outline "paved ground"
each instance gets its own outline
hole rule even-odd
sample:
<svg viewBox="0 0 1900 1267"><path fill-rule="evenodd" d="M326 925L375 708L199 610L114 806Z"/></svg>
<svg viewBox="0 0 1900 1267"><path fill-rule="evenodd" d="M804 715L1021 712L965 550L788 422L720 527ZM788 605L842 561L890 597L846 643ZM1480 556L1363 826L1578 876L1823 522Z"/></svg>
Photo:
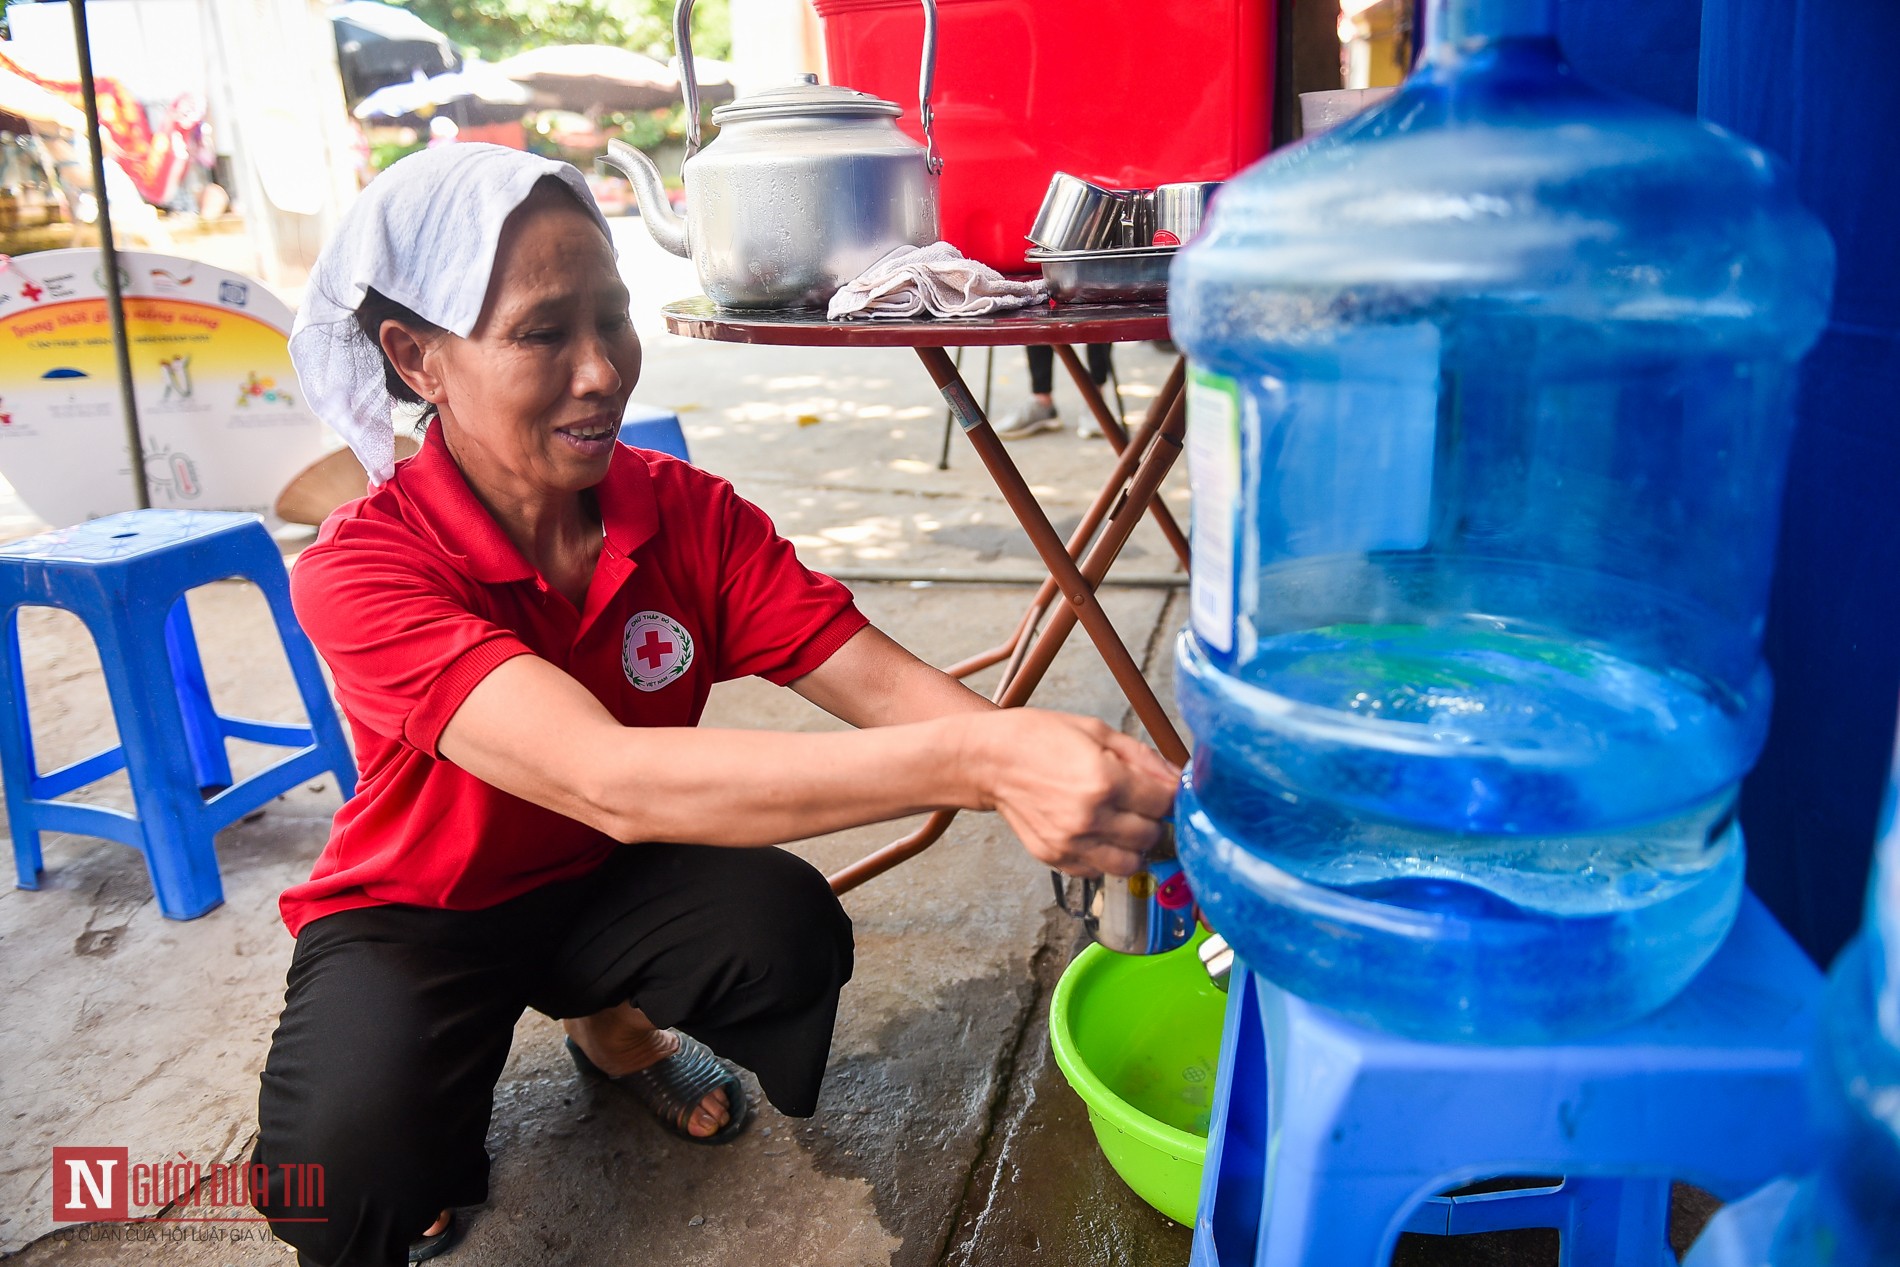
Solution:
<svg viewBox="0 0 1900 1267"><path fill-rule="evenodd" d="M452 1262L464 1267L623 1264L1123 1264L1185 1264L1189 1235L1127 1193L1095 1149L1081 1108L1048 1057L1047 994L1079 943L1074 926L1049 909L1047 880L994 818L967 815L932 852L847 898L858 936L858 976L846 993L821 1111L804 1123L766 1113L735 1147L705 1150L672 1140L616 1095L577 1083L549 1020L525 1018L499 1091L490 1146L496 1160L493 1193ZM44 889L0 892L0 1247L26 1265L165 1261L219 1267L287 1261L249 1225L168 1224L163 1243L125 1240L115 1228L56 1229L50 1218L50 1149L57 1144L125 1145L134 1161L185 1157L203 1164L245 1156L253 1128L256 1080L292 944L275 917L275 893L304 874L321 845L337 793L319 782L282 798L219 839L227 904L190 924L161 919L137 856L103 840L49 837ZM641 399L681 410L696 459L766 507L815 567L984 570L999 581L1028 572L1032 552L966 450L936 470L943 412L909 352L820 353L697 345L658 334L652 308L694 287L685 267L630 235L624 259L649 352ZM113 733L89 640L62 614L33 610L23 620L26 668L43 762L50 765L104 745ZM988 645L1012 624L1028 592L1020 587L868 582L854 586L871 618L923 655L943 664ZM219 584L192 595L216 699L229 712L293 720L299 713L257 594ZM1040 436L1014 450L1059 522L1073 522L1109 458L1105 442ZM1129 587L1108 592L1104 605L1167 697L1168 645L1184 614L1180 591ZM1055 667L1038 700L1136 729L1104 669L1078 638ZM790 693L751 681L716 690L708 721L737 727L810 728L833 724ZM1404 1262L1553 1262L1549 1236L1537 1233L1472 1245L1407 1245ZM882 827L809 841L797 848L823 867L836 866L893 836ZM1151 398L1168 362L1154 349L1130 348L1120 358L1130 405ZM1124 558L1127 572L1168 572L1167 549L1146 525ZM998 356L996 399L1013 404L1025 388L1020 354ZM0 497L0 534L31 530L31 519ZM125 805L124 786L105 785L98 798Z"/></svg>

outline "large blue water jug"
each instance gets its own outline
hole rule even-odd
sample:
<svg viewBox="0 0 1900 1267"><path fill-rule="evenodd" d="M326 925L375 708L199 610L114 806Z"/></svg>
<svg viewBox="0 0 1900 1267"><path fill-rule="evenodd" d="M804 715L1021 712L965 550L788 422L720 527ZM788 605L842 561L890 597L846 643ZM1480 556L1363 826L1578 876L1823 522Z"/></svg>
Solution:
<svg viewBox="0 0 1900 1267"><path fill-rule="evenodd" d="M1744 869L1735 792L1764 741L1771 689L1759 652L1790 433L1796 364L1821 331L1832 283L1832 246L1771 158L1717 128L1580 84L1561 59L1549 0L1431 0L1420 69L1374 111L1258 164L1219 194L1207 231L1173 265L1173 337L1188 352L1194 566L1190 629L1179 644L1178 698L1198 743L1178 811L1181 855L1208 917L1252 966L1289 989L1374 1024L1424 1037L1515 1043L1571 1036L1633 1020L1672 998L1723 939L1739 900Z"/></svg>

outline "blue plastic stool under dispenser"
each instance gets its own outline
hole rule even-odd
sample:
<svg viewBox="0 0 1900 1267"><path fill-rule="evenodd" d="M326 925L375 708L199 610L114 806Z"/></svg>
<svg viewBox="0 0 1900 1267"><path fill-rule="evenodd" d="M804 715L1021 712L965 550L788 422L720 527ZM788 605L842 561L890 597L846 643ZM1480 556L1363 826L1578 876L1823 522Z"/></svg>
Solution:
<svg viewBox="0 0 1900 1267"><path fill-rule="evenodd" d="M1561 1040L1630 1023L1680 991L1720 942L1742 896L1743 844L1733 820L1738 783L1762 749L1772 693L1760 651L1799 361L1823 325L1833 268L1829 240L1768 155L1698 121L1592 91L1562 66L1549 0L1429 0L1425 59L1395 96L1328 133L1270 156L1220 191L1204 232L1178 255L1171 276L1171 332L1190 358L1188 449L1194 500L1191 626L1178 651L1177 698L1197 740L1191 774L1199 815L1183 815L1179 853L1208 920L1258 973L1367 1022L1414 1036L1493 1043Z"/></svg>
<svg viewBox="0 0 1900 1267"><path fill-rule="evenodd" d="M1882 811L1863 928L1833 963L1812 1054L1809 1099L1816 1142L1816 1165L1810 1174L1794 1172L1719 1213L1684 1262L1686 1267L1900 1267L1900 741L1897 737L1888 790Z"/></svg>
<svg viewBox="0 0 1900 1267"><path fill-rule="evenodd" d="M1423 1042L1364 1028L1281 989L1238 963L1232 972L1191 1267L1384 1267L1402 1231L1443 1235L1556 1226L1564 1267L1665 1267L1676 1262L1666 1239L1671 1179L1682 1179L1731 1199L1812 1156L1803 1123L1804 1055L1819 1007L1820 975L1757 900L1747 897L1727 939L1690 987L1656 1014L1628 1028L1577 1042L1512 1047ZM1433 1194L1496 1175L1564 1175L1556 1188L1444 1198Z"/></svg>
<svg viewBox="0 0 1900 1267"><path fill-rule="evenodd" d="M40 832L59 831L106 837L142 851L162 913L170 919L195 919L223 902L214 838L216 831L298 784L332 772L345 799L354 794L355 766L313 650L294 618L282 556L259 517L249 514L152 510L122 513L0 547L0 608L8 670L0 676L0 760L19 888L38 889L42 867ZM31 605L62 608L80 618L97 643L121 744L52 772L40 773L33 748L18 638L18 608ZM234 576L257 583L268 604L310 723L302 727L221 716L212 708L184 594L189 589ZM123 768L128 775L137 814L58 799ZM226 737L295 749L282 759L236 784L223 749Z"/></svg>

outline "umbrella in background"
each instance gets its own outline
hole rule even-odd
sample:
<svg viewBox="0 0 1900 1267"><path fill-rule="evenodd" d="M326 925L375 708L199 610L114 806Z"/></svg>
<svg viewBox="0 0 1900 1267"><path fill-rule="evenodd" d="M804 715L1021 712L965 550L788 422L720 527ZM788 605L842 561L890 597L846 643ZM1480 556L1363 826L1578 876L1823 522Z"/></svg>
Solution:
<svg viewBox="0 0 1900 1267"><path fill-rule="evenodd" d="M591 114L664 108L679 102L680 84L677 75L664 63L626 49L603 45L564 45L529 50L494 64L497 70L532 91L539 105Z"/></svg>
<svg viewBox="0 0 1900 1267"><path fill-rule="evenodd" d="M464 125L520 120L531 102L531 92L484 62L470 62L462 69L380 88L361 101L352 112L358 120L376 120L388 123L416 123L441 113Z"/></svg>
<svg viewBox="0 0 1900 1267"><path fill-rule="evenodd" d="M462 60L450 38L409 11L372 0L347 0L330 6L328 12L337 44L338 58L348 102L357 103L381 87L410 81L419 73L425 77L461 69Z"/></svg>

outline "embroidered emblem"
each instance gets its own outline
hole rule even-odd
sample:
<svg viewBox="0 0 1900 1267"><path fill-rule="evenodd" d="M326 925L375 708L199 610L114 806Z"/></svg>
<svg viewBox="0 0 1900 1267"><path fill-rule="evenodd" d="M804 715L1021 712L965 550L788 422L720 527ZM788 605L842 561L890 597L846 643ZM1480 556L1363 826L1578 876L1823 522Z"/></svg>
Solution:
<svg viewBox="0 0 1900 1267"><path fill-rule="evenodd" d="M623 637L623 670L629 682L639 690L649 692L660 689L683 675L692 664L694 653L692 640L682 625L671 617L655 611L645 611L635 615L627 623Z"/></svg>

